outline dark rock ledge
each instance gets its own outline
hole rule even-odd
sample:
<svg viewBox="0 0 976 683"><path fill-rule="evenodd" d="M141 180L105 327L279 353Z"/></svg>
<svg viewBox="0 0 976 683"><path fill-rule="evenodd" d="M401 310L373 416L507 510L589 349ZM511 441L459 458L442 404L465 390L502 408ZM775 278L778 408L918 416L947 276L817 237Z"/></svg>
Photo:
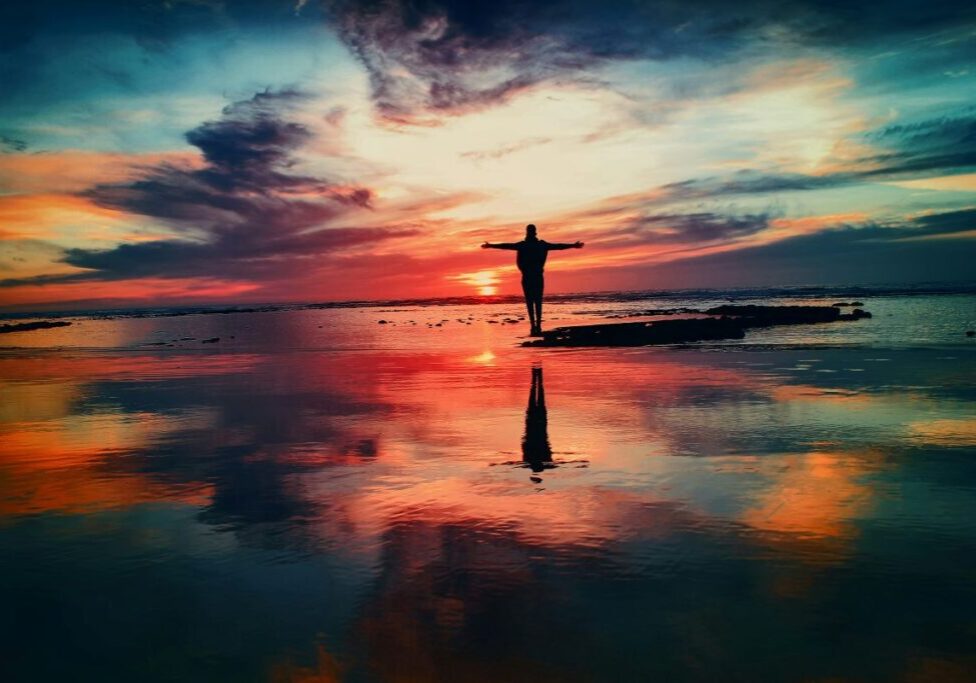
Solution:
<svg viewBox="0 0 976 683"><path fill-rule="evenodd" d="M20 332L69 326L73 323L62 321L39 321L34 322L11 324L6 324L0 325L0 334L7 333Z"/></svg>
<svg viewBox="0 0 976 683"><path fill-rule="evenodd" d="M861 309L856 309L850 313L842 313L839 308L830 306L782 306L724 305L709 309L705 313L716 317L708 319L686 319L645 322L614 323L563 327L544 332L541 339L524 342L522 346L547 347L590 347L594 346L617 347L688 343L692 342L743 338L747 329L773 326L838 322L870 318L871 314Z"/></svg>

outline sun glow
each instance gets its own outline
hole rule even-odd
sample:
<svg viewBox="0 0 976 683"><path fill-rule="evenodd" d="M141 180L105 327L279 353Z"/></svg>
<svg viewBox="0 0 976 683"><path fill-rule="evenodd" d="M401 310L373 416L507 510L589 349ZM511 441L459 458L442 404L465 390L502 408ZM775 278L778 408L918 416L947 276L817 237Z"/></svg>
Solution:
<svg viewBox="0 0 976 683"><path fill-rule="evenodd" d="M499 277L496 271L492 270L484 270L475 272L446 276L451 280L459 281L470 286L474 287L478 294L482 296L491 296L498 293L498 285L500 281Z"/></svg>

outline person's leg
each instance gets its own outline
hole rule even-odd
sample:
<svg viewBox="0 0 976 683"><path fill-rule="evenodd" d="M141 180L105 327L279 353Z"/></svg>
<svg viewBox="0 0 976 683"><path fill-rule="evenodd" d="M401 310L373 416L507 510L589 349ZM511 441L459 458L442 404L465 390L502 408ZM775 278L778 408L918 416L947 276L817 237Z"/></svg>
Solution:
<svg viewBox="0 0 976 683"><path fill-rule="evenodd" d="M539 299L537 291L533 291L530 300L530 306L533 312L532 317L532 333L533 335L541 333L541 323L539 319Z"/></svg>
<svg viewBox="0 0 976 683"><path fill-rule="evenodd" d="M541 334L541 317L540 319L542 293L541 280L538 278L532 278L527 284L526 292L527 304L531 310L530 317L532 325L531 334L536 335Z"/></svg>
<svg viewBox="0 0 976 683"><path fill-rule="evenodd" d="M542 324L542 308L544 292L544 279L540 275L537 285L535 307L536 305L536 309L535 317L537 329L541 334Z"/></svg>
<svg viewBox="0 0 976 683"><path fill-rule="evenodd" d="M532 283L527 278L523 277L522 280L522 286L531 329L534 333L537 325L535 315L534 303L532 298L533 290Z"/></svg>

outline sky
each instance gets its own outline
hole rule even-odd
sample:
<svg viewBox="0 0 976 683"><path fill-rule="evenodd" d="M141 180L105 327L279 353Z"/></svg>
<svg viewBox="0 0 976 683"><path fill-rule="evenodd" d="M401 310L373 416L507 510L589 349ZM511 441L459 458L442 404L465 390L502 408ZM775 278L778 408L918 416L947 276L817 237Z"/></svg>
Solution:
<svg viewBox="0 0 976 683"><path fill-rule="evenodd" d="M585 249L554 253L547 268L547 292L729 287L974 282L976 240L976 6L971 2L720 1L446 0L138 0L3 2L0 16L0 307L30 309L249 302L293 302L511 294L520 290L512 252L479 249L481 242L518 241L531 221L548 241L584 241Z"/></svg>

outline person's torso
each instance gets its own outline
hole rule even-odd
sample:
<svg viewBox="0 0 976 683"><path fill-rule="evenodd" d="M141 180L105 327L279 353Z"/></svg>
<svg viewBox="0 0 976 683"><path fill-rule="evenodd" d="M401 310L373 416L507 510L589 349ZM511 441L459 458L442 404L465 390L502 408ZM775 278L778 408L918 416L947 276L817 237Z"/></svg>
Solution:
<svg viewBox="0 0 976 683"><path fill-rule="evenodd" d="M517 255L517 266L522 273L531 275L542 274L547 257L548 251L548 246L546 242L542 240L524 240L518 244Z"/></svg>

